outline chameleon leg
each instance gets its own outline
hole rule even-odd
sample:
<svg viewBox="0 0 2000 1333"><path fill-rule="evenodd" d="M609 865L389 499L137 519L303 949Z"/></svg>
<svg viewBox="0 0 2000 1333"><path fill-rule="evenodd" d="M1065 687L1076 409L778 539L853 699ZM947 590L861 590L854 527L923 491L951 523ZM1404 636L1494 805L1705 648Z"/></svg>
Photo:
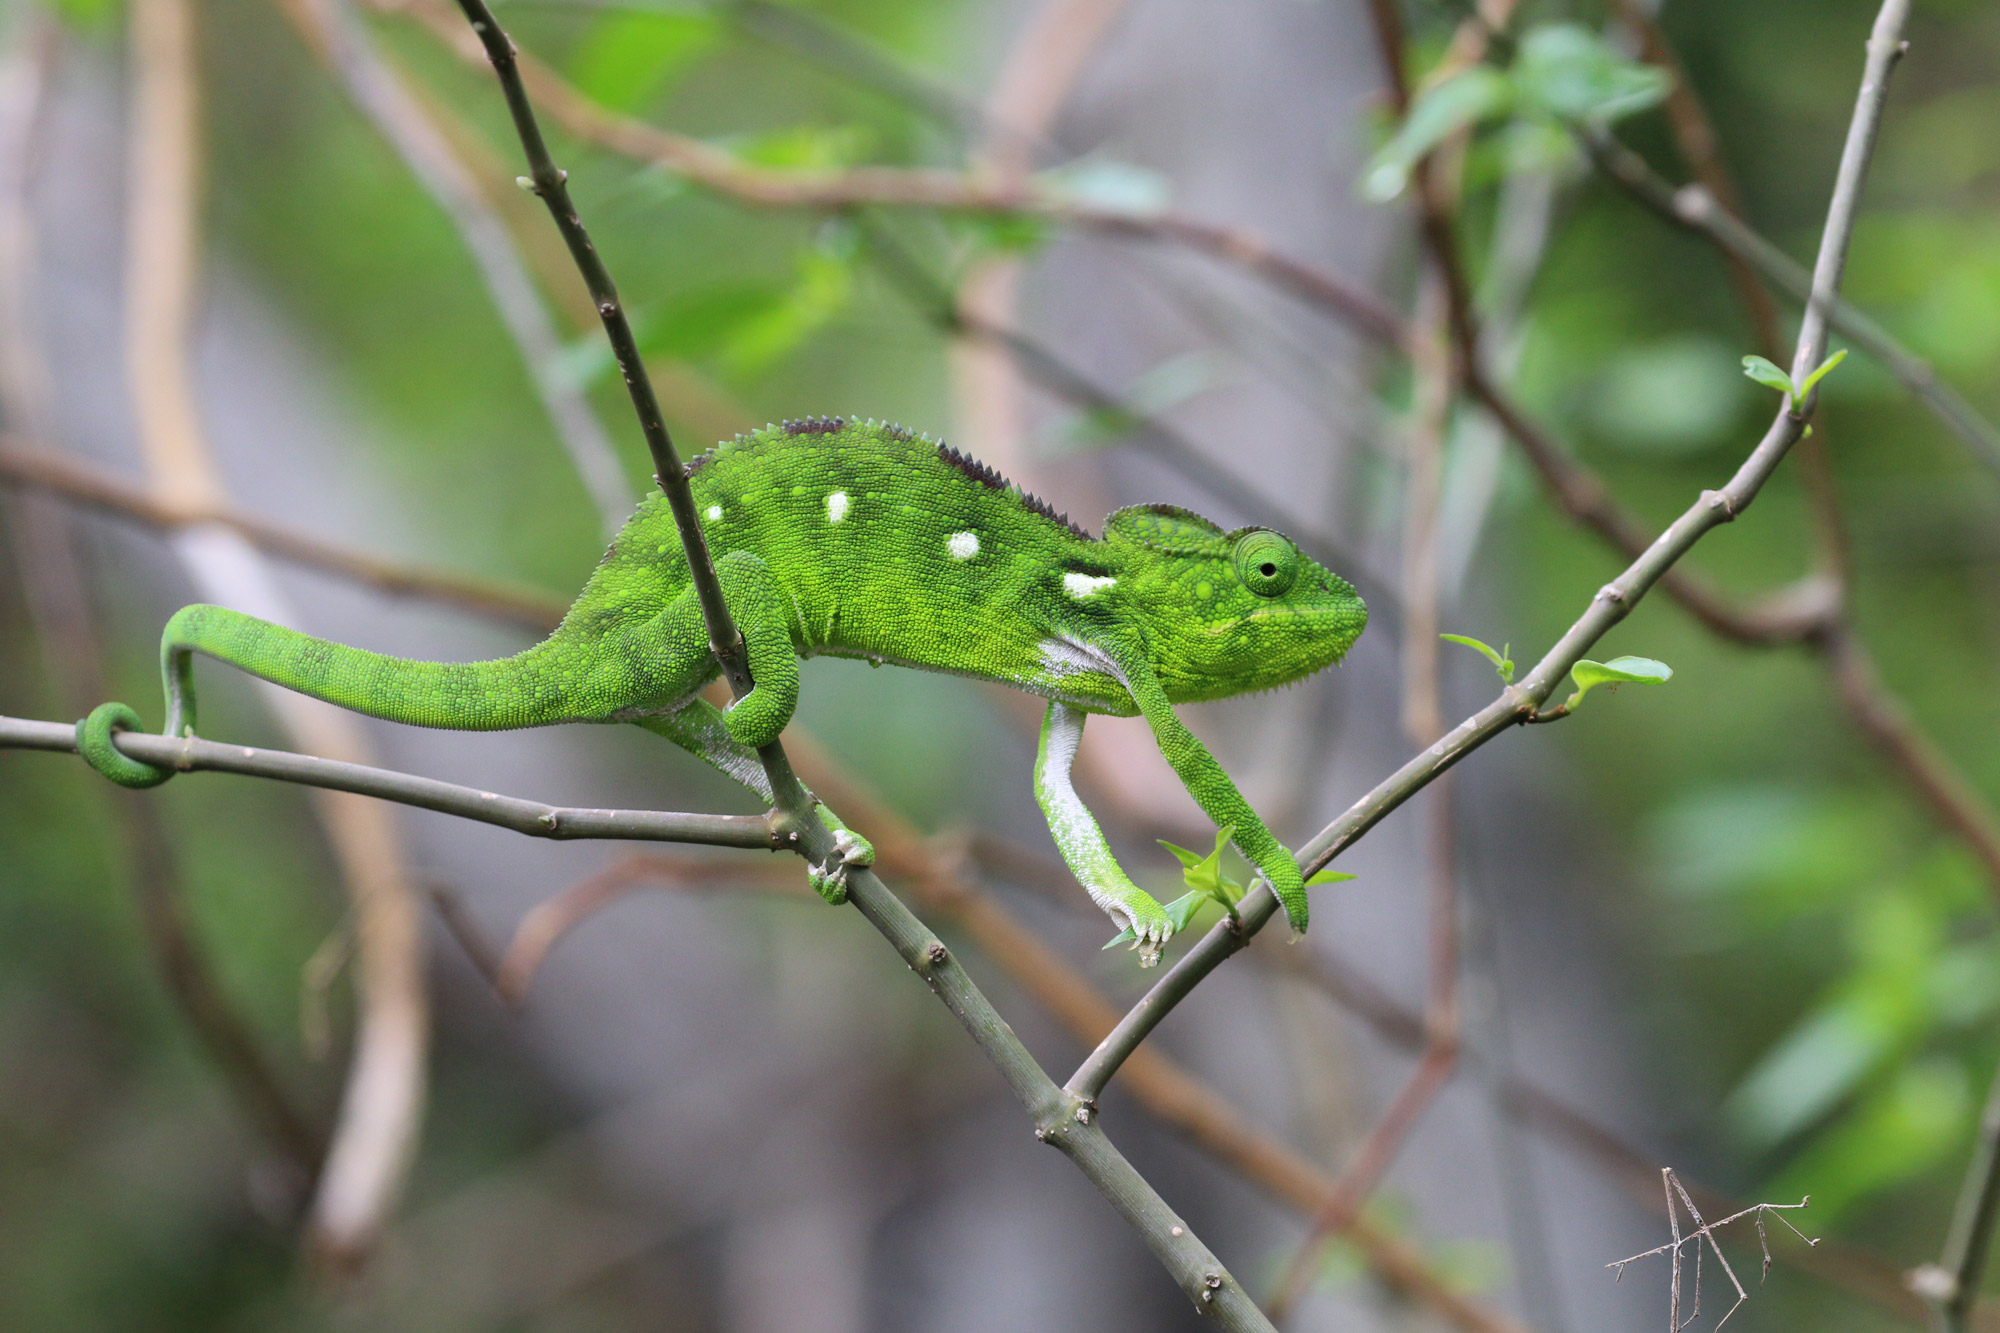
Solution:
<svg viewBox="0 0 2000 1333"><path fill-rule="evenodd" d="M722 714L728 732L737 742L753 750L776 740L794 711L798 699L799 671L783 597L764 561L749 551L732 551L715 564L722 589L746 648L754 688ZM691 587L676 600L675 609L691 608L699 623L699 607Z"/></svg>
<svg viewBox="0 0 2000 1333"><path fill-rule="evenodd" d="M767 803L774 799L770 783L755 752L734 739L727 727L726 714L698 696L670 713L638 719L636 724L668 739L753 791ZM808 865L809 881L814 889L833 906L845 902L847 867L874 864L875 854L871 844L847 827L829 807L820 804L820 816L834 834L838 856L822 865Z"/></svg>
<svg viewBox="0 0 2000 1333"><path fill-rule="evenodd" d="M1119 925L1134 931L1142 968L1157 964L1161 948L1173 934L1173 925L1157 900L1133 883L1114 859L1096 820L1073 789L1071 770L1087 714L1059 701L1051 700L1042 729L1034 773L1035 793L1063 858L1093 900Z"/></svg>
<svg viewBox="0 0 2000 1333"><path fill-rule="evenodd" d="M1160 750L1199 805L1219 827L1233 827L1232 840L1250 862L1269 880L1295 934L1305 933L1309 911L1303 879L1292 855L1269 831L1214 757L1178 718L1145 658L1134 655L1119 663L1127 676L1124 683L1151 727Z"/></svg>

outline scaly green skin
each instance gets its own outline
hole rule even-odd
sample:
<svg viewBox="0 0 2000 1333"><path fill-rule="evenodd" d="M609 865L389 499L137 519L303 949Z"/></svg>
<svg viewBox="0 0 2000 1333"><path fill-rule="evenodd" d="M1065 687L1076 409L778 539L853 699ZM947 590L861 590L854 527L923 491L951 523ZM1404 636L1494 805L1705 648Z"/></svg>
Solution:
<svg viewBox="0 0 2000 1333"><path fill-rule="evenodd" d="M830 653L1009 683L1052 700L1036 771L1037 793L1068 864L1117 923L1132 926L1149 961L1172 931L1161 906L1124 876L1068 780L1086 714L1143 715L1193 797L1271 882L1297 931L1307 926L1307 900L1296 865L1171 706L1285 685L1339 660L1364 628L1367 610L1351 587L1266 528L1226 533L1197 515L1165 505L1118 510L1097 540L974 461L894 426L818 419L766 428L718 447L690 465L691 483L727 601L747 644L754 689L723 714L695 694L718 674L671 511L657 492L639 506L558 628L543 642L509 659L455 665L390 657L328 642L214 606L187 606L170 619L161 644L170 735L191 734L195 723L191 654L206 654L284 686L372 716L423 726L488 731L575 721L631 721L662 734L769 797L754 751L781 733L798 699L797 657ZM79 725L80 752L104 775L129 786L150 786L171 774L120 754L110 736L138 721L124 705L105 704ZM815 884L837 900L839 867L825 867ZM865 862L867 845L849 836L848 861Z"/></svg>

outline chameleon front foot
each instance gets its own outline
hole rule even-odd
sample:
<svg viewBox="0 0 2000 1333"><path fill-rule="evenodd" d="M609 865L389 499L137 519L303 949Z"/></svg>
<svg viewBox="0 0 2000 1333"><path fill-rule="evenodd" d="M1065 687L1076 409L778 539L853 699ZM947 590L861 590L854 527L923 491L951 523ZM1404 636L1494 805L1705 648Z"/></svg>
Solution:
<svg viewBox="0 0 2000 1333"><path fill-rule="evenodd" d="M133 709L123 703L110 702L100 705L76 724L76 741L78 752L91 768L116 784L129 788L142 789L160 785L173 776L175 770L162 768L133 759L117 749L111 738L116 731L143 730L142 721Z"/></svg>
<svg viewBox="0 0 2000 1333"><path fill-rule="evenodd" d="M1117 901L1104 905L1108 915L1121 927L1121 934L1113 943L1122 941L1127 930L1132 936L1130 948L1138 950L1140 968L1150 968L1158 965L1163 947L1175 933L1173 922L1159 902L1144 891L1133 888Z"/></svg>

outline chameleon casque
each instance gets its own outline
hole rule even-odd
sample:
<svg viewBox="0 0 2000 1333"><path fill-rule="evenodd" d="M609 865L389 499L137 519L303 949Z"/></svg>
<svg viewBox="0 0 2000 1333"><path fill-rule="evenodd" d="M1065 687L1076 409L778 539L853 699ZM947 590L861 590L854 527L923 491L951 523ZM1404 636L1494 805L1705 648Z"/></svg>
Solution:
<svg viewBox="0 0 2000 1333"><path fill-rule="evenodd" d="M1307 927L1307 896L1295 863L1171 706L1283 686L1339 661L1364 628L1368 611L1352 587L1269 528L1228 531L1176 506L1142 505L1114 511L1098 539L977 461L897 426L824 418L774 425L722 444L688 464L690 482L725 597L745 641L754 688L725 712L697 694L719 675L669 504L657 490L638 505L556 631L512 658L460 664L395 658L323 640L217 606L189 605L170 618L161 643L169 736L194 734L193 653L204 654L291 689L379 718L438 729L499 730L569 722L631 722L666 737L771 800L769 784L754 751L781 733L799 698L798 657L839 655L999 681L1049 699L1035 770L1036 793L1063 857L1099 907L1134 933L1147 966L1174 929L1161 905L1123 873L1069 777L1087 713L1143 716L1192 797L1272 884L1296 932ZM78 724L79 751L97 771L126 786L153 786L173 774L118 752L111 732L140 725L130 707L107 702ZM844 865L815 868L814 886L833 902L844 897ZM849 865L873 859L867 844L830 820Z"/></svg>

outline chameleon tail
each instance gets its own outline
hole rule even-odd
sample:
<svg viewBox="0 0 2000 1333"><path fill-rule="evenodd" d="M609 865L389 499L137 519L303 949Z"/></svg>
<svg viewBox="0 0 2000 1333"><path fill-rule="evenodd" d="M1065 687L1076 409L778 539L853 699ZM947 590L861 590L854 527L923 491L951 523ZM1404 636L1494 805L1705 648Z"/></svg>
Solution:
<svg viewBox="0 0 2000 1333"><path fill-rule="evenodd" d="M161 659L167 706L167 736L192 735L196 718L192 657L196 652L221 660L278 685L365 714L414 725L461 730L495 730L605 717L631 701L631 681L608 678L602 661L594 669L565 670L572 653L556 638L509 658L473 663L427 662L373 653L310 636L223 607L193 604L172 616L162 637ZM124 756L110 741L114 731L138 728L139 717L127 705L112 703L99 706L78 725L78 751L93 768L121 786L150 787L166 780L172 772Z"/></svg>

